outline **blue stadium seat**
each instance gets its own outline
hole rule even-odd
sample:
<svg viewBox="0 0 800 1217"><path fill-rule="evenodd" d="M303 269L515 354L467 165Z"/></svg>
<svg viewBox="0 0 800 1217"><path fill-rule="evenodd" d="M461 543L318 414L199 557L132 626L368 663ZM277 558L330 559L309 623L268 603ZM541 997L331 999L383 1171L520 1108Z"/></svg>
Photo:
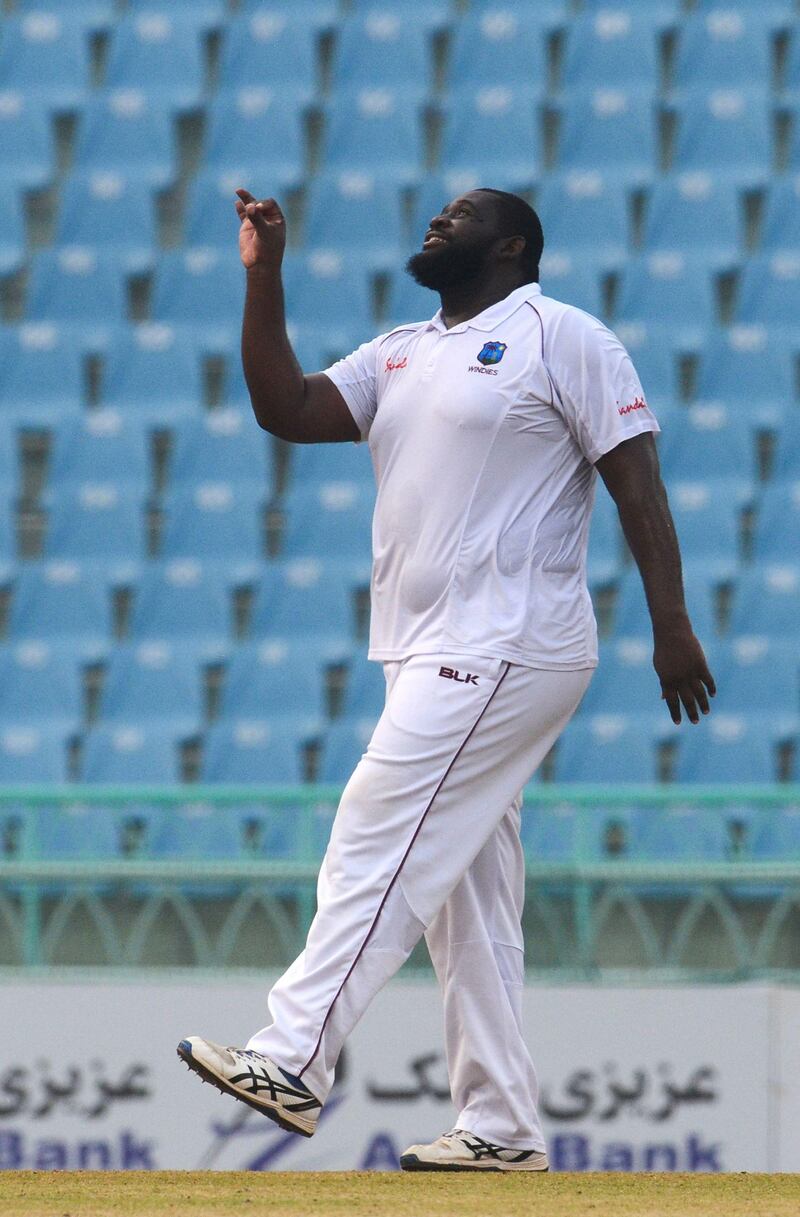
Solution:
<svg viewBox="0 0 800 1217"><path fill-rule="evenodd" d="M796 805L791 804L781 808L770 808L763 814L749 824L748 844L750 857L760 860L800 860L800 817Z"/></svg>
<svg viewBox="0 0 800 1217"><path fill-rule="evenodd" d="M101 333L111 324L120 324L128 316L124 276L115 258L90 246L70 246L54 251L43 251L35 254L29 288L26 315L30 320L77 324L88 334L94 332Z"/></svg>
<svg viewBox="0 0 800 1217"><path fill-rule="evenodd" d="M243 718L215 724L206 735L201 776L204 781L215 782L296 784L304 780L303 745L313 740L319 732L318 724L311 720L292 720L277 716L267 720L263 718Z"/></svg>
<svg viewBox="0 0 800 1217"><path fill-rule="evenodd" d="M303 831L305 816L303 810L248 801L239 805L194 803L176 806L164 823L157 843L160 857L184 857L208 860L298 860L303 857ZM243 778L263 783L265 772L284 767L276 751L283 743L284 733L279 730L268 746L258 738L263 724L244 724L240 733L241 742L231 742L226 728L209 732L209 745L213 755L218 753L224 767L226 761L221 751L227 744L236 755L231 768L239 764L256 770L256 778Z"/></svg>
<svg viewBox="0 0 800 1217"><path fill-rule="evenodd" d="M323 750L323 757L319 777L320 782L341 783L347 782L365 751L375 726L375 720L371 718L339 721L330 726L325 735Z"/></svg>
<svg viewBox="0 0 800 1217"><path fill-rule="evenodd" d="M555 753L554 779L563 782L607 782L616 785L631 782L650 783L657 778L655 727L646 716L617 714L584 714L573 720L558 741Z"/></svg>
<svg viewBox="0 0 800 1217"><path fill-rule="evenodd" d="M40 843L39 854L51 859L88 861L145 858L157 856L157 844L162 817L167 819L173 813L142 804L120 808L76 802L59 806L52 805L41 808L38 829ZM94 747L94 737L90 738L90 747Z"/></svg>
<svg viewBox="0 0 800 1217"><path fill-rule="evenodd" d="M333 87L338 91L390 86L424 95L433 83L431 33L425 24L406 20L398 9L376 8L363 14L353 13L343 20L340 27L333 64Z"/></svg>
<svg viewBox="0 0 800 1217"><path fill-rule="evenodd" d="M282 548L285 557L311 556L360 559L368 556L370 551L371 526L375 495L373 488L363 484L347 482L334 482L310 486L296 487L287 495L284 505L286 522Z"/></svg>
<svg viewBox="0 0 800 1217"><path fill-rule="evenodd" d="M627 322L633 321L672 327L674 341L697 339L697 335L715 323L717 312L713 278L703 263L699 266L684 254L675 252L654 254L630 259L622 272L620 290L615 312L617 317Z"/></svg>
<svg viewBox="0 0 800 1217"><path fill-rule="evenodd" d="M50 721L51 725L75 726L81 718L82 702L79 662L71 645L40 638L0 645L0 723L15 727L32 725Z"/></svg>
<svg viewBox="0 0 800 1217"><path fill-rule="evenodd" d="M291 319L322 326L340 327L342 316L346 317L348 326L366 330L372 325L372 315L369 268L360 257L345 259L340 253L330 250L317 250L284 260L284 280L287 314Z"/></svg>
<svg viewBox="0 0 800 1217"><path fill-rule="evenodd" d="M372 486L374 482L374 472L367 444L336 443L293 445L290 451L290 485L303 486L328 482L360 482Z"/></svg>
<svg viewBox="0 0 800 1217"><path fill-rule="evenodd" d="M445 28L457 22L455 11L459 5L452 0L402 0L394 8L402 14L407 23L421 24L428 28ZM385 10L386 6L375 0L350 0L348 10L358 14L364 11ZM250 5L257 5L262 0L249 0ZM314 3L314 0L304 0L305 3Z"/></svg>
<svg viewBox="0 0 800 1217"><path fill-rule="evenodd" d="M404 323L420 321L430 319L438 310L441 304L438 295L430 290L419 285L405 271L398 269L390 278L387 306L387 318L381 325L387 331Z"/></svg>
<svg viewBox="0 0 800 1217"><path fill-rule="evenodd" d="M266 566L253 606L250 627L252 635L294 639L311 636L329 639L345 647L354 634L355 618L353 596L357 576L341 562L326 562L315 559L295 559ZM361 583L369 585L369 572L365 565Z"/></svg>
<svg viewBox="0 0 800 1217"><path fill-rule="evenodd" d="M544 229L548 254L554 251L571 256L590 255L593 262L614 266L626 259L628 243L628 200L623 186L612 175L591 171L549 175L544 180L536 198L536 208Z"/></svg>
<svg viewBox="0 0 800 1217"><path fill-rule="evenodd" d="M693 87L700 80L709 88L739 88L751 82L762 82L767 87L772 81L773 55L771 23L768 19L767 6L753 5L735 7L726 5L709 11L692 13L685 18L679 29L678 51L673 71L673 85L680 87Z"/></svg>
<svg viewBox="0 0 800 1217"><path fill-rule="evenodd" d="M647 185L654 176L658 164L655 105L650 91L616 87L584 91L572 90L560 106L561 124L557 167L572 170L600 170L629 185Z"/></svg>
<svg viewBox="0 0 800 1217"><path fill-rule="evenodd" d="M220 720L279 718L285 715L317 720L323 720L326 712L324 671L329 652L324 643L315 645L312 640L295 638L243 643L234 650L225 681L220 709Z"/></svg>
<svg viewBox="0 0 800 1217"><path fill-rule="evenodd" d="M716 602L720 582L713 570L709 570L704 563L696 563L686 560L683 573L686 602L696 635L702 640L715 638L718 633ZM639 571L630 567L625 572L621 581L614 613L614 632L623 636L645 636L652 627Z"/></svg>
<svg viewBox="0 0 800 1217"><path fill-rule="evenodd" d="M628 323L622 321L613 327L618 337L628 351L644 389L647 401L659 416L662 407L666 416L680 395L679 368L679 352L676 348L674 328L670 325L651 324L643 321Z"/></svg>
<svg viewBox="0 0 800 1217"><path fill-rule="evenodd" d="M17 427L15 420L0 412L0 497L4 498L11 495L15 497L19 493L20 485L20 458L19 445L21 428ZM0 360L0 370L3 364Z"/></svg>
<svg viewBox="0 0 800 1217"><path fill-rule="evenodd" d="M642 809L637 845L637 856L642 859L657 861L718 862L726 860L726 837L725 820L719 809L712 807L699 807L681 804ZM685 780L695 780L690 771ZM681 745L686 741L683 734L680 738ZM694 741L689 740L690 749ZM696 729L692 727L692 737Z"/></svg>
<svg viewBox="0 0 800 1217"><path fill-rule="evenodd" d="M622 558L622 534L617 507L611 497L602 485L598 485L591 519L589 540L588 561L589 578L593 583L609 581L617 576Z"/></svg>
<svg viewBox="0 0 800 1217"><path fill-rule="evenodd" d="M800 307L800 251L789 251L765 256L755 256L748 259L744 266L740 281L736 314L738 320L746 324L760 324L772 327L791 327Z"/></svg>
<svg viewBox="0 0 800 1217"><path fill-rule="evenodd" d="M38 96L55 110L74 110L82 102L90 84L89 38L84 23L72 20L68 11L61 13L51 10L4 17L0 47L0 91L29 91L33 85Z"/></svg>
<svg viewBox="0 0 800 1217"><path fill-rule="evenodd" d="M659 82L659 53L658 40L660 25L653 12L647 10L637 13L632 9L609 8L599 11L582 13L568 26L561 75L561 86L568 88L593 87L618 87L623 80L626 85L645 85L655 90Z"/></svg>
<svg viewBox="0 0 800 1217"><path fill-rule="evenodd" d="M790 16L785 25L791 28L793 35L789 41L788 52L783 73L783 85L788 94L795 101L800 91L800 43L798 43L796 23L796 9L787 6Z"/></svg>
<svg viewBox="0 0 800 1217"><path fill-rule="evenodd" d="M204 22L192 17L192 9L186 7L175 12L166 7L162 9L131 13L121 18L113 29L109 51L105 82L110 89L139 89L162 107L173 105L180 109L190 109L198 105L202 97L205 81L205 66L203 50Z"/></svg>
<svg viewBox="0 0 800 1217"><path fill-rule="evenodd" d="M763 86L755 89L746 88L687 91L682 101L672 104L679 120L672 167L677 172L707 172L711 165L716 177L724 176L742 186L755 187L763 185L771 170L773 150L773 117L769 98Z"/></svg>
<svg viewBox="0 0 800 1217"><path fill-rule="evenodd" d="M44 552L47 558L79 561L96 559L115 560L119 562L137 562L145 556L144 494L140 491L118 486L113 482L85 482L48 495L45 500L50 512Z"/></svg>
<svg viewBox="0 0 800 1217"><path fill-rule="evenodd" d="M305 162L304 110L300 98L282 88L273 89L263 86L221 91L208 105L205 169L226 178L231 192L240 187L249 188L255 195L299 186L303 178Z"/></svg>
<svg viewBox="0 0 800 1217"><path fill-rule="evenodd" d="M448 76L451 86L458 88L470 83L477 87L513 86L543 89L548 79L546 40L549 24L546 14L527 8L496 5L481 10L474 7L455 26Z"/></svg>
<svg viewBox="0 0 800 1217"><path fill-rule="evenodd" d="M177 169L177 155L173 122L170 113L144 94L140 89L110 90L90 99L84 106L77 130L74 168L82 172L118 173L125 177L134 176L161 190L173 182Z"/></svg>
<svg viewBox="0 0 800 1217"><path fill-rule="evenodd" d="M526 858L532 863L549 862L573 862L577 856L579 843L584 835L583 824L588 818L588 810L566 802L554 806L527 801L522 810L520 834Z"/></svg>
<svg viewBox="0 0 800 1217"><path fill-rule="evenodd" d="M774 472L777 478L782 480L793 481L800 479L800 423L798 419L796 406L792 405L785 413L779 436L778 450L776 455Z"/></svg>
<svg viewBox="0 0 800 1217"><path fill-rule="evenodd" d="M116 336L107 353L102 391L103 405L144 422L173 422L188 414L197 414L203 395L200 355L193 334L166 324L144 324L126 328Z"/></svg>
<svg viewBox="0 0 800 1217"><path fill-rule="evenodd" d="M51 489L61 490L68 486L95 481L126 485L143 493L150 487L149 435L139 419L128 417L113 409L99 409L60 421L55 430L49 468L48 484Z"/></svg>
<svg viewBox="0 0 800 1217"><path fill-rule="evenodd" d="M258 486L266 497L272 491L272 446L268 436L258 426L251 414L229 407L204 412L200 417L187 417L178 422L173 433L173 450L170 465L170 482L173 487L213 481L226 481L238 484L246 482Z"/></svg>
<svg viewBox="0 0 800 1217"><path fill-rule="evenodd" d="M643 246L649 253L668 252L674 250L689 252L696 258L725 267L735 264L739 255L742 223L741 200L735 186L724 180L715 180L711 173L683 173L655 183L649 204Z"/></svg>
<svg viewBox="0 0 800 1217"><path fill-rule="evenodd" d="M652 665L652 639L647 635L623 638L619 637L600 646L600 663L581 704L579 714L625 714L658 713L660 697L659 682Z"/></svg>
<svg viewBox="0 0 800 1217"><path fill-rule="evenodd" d="M788 564L782 565L759 565L740 571L736 579L730 625L733 635L744 634L750 631L774 638L796 638L800 613L800 566Z"/></svg>
<svg viewBox="0 0 800 1217"><path fill-rule="evenodd" d="M715 704L721 714L755 713L764 721L769 719L796 723L800 708L800 656L795 640L753 634L751 626L747 634L735 637L720 645L715 657L718 692Z"/></svg>
<svg viewBox="0 0 800 1217"><path fill-rule="evenodd" d="M26 564L19 567L14 582L13 595L7 631L9 639L19 642L44 638L70 645L83 660L96 660L103 657L109 648L112 634L111 611L111 590L106 572L101 564L65 560Z"/></svg>
<svg viewBox="0 0 800 1217"><path fill-rule="evenodd" d="M64 783L68 777L67 748L67 732L62 726L42 723L35 726L21 727L10 725L0 730L0 783L11 785L34 783ZM3 822L9 810L7 804L0 813L0 835L2 835ZM19 844L19 853L24 852L26 844L24 837Z"/></svg>
<svg viewBox="0 0 800 1217"><path fill-rule="evenodd" d="M446 106L441 148L441 165L444 170L461 174L482 174L485 181L491 181L499 174L518 191L529 189L538 177L542 160L542 137L538 101L532 88L526 86L514 89L507 84L490 86L476 84L472 89L462 88L454 93Z"/></svg>
<svg viewBox="0 0 800 1217"><path fill-rule="evenodd" d="M764 251L770 253L800 251L800 174L774 178L769 184L766 194L765 205L761 228L761 246ZM795 40L798 46L800 41Z"/></svg>
<svg viewBox="0 0 800 1217"><path fill-rule="evenodd" d="M119 644L112 652L104 682L100 711L100 724L135 725L159 722L167 725L175 737L197 731L203 715L203 696L201 666L196 645L190 640L175 641L152 640Z"/></svg>
<svg viewBox="0 0 800 1217"><path fill-rule="evenodd" d="M318 84L319 30L303 11L296 11L296 5L287 5L284 11L272 11L272 7L243 13L229 22L224 38L219 77L222 89L252 90L277 87L282 96L288 90L293 96L311 98Z"/></svg>
<svg viewBox="0 0 800 1217"><path fill-rule="evenodd" d="M696 396L700 401L721 402L743 414L747 413L752 421L775 426L794 408L796 390L792 355L788 345L761 325L737 325L724 330L712 331L702 349Z"/></svg>
<svg viewBox="0 0 800 1217"><path fill-rule="evenodd" d="M758 504L757 519L754 546L754 557L759 560L782 562L793 562L797 559L800 530L800 480L792 482L782 482L766 488Z"/></svg>
<svg viewBox="0 0 800 1217"><path fill-rule="evenodd" d="M20 269L25 253L25 229L22 191L16 183L12 181L0 183L0 276L12 274Z"/></svg>
<svg viewBox="0 0 800 1217"><path fill-rule="evenodd" d="M638 856L643 817L641 810L630 805L578 806L568 803L538 805L531 800L522 809L521 837L526 856L531 862L606 861L626 861Z"/></svg>
<svg viewBox="0 0 800 1217"><path fill-rule="evenodd" d="M229 250L234 246L238 236L239 222L235 209L235 188L245 183L238 180L234 182L228 172L202 171L189 183L185 230L186 244L190 247L221 246Z"/></svg>
<svg viewBox="0 0 800 1217"><path fill-rule="evenodd" d="M9 419L28 425L47 424L79 411L84 403L83 355L67 330L48 324L24 324L14 330L9 355L0 378L0 413Z"/></svg>
<svg viewBox="0 0 800 1217"><path fill-rule="evenodd" d="M329 115L324 143L323 164L329 170L341 172L374 172L376 164L380 164L382 177L413 185L421 175L424 165L424 147L421 105L416 99L406 96L405 91L385 88L361 89L357 94L332 98L328 103Z"/></svg>
<svg viewBox="0 0 800 1217"><path fill-rule="evenodd" d="M90 783L144 783L173 784L181 781L179 747L179 736L165 729L165 724L161 723L156 727L145 725L96 725L86 734L81 762L81 779Z"/></svg>
<svg viewBox="0 0 800 1217"><path fill-rule="evenodd" d="M775 746L769 731L753 716L721 714L716 707L708 719L686 731L676 738L677 748L675 779L680 782L731 783L773 783L777 776Z"/></svg>
<svg viewBox="0 0 800 1217"><path fill-rule="evenodd" d="M309 182L305 228L305 244L313 249L336 250L344 254L355 255L372 269L393 269L397 266L403 244L402 195L394 183L363 173L329 173L316 176Z"/></svg>
<svg viewBox="0 0 800 1217"><path fill-rule="evenodd" d="M121 858L122 830L120 816L114 809L75 802L64 806L48 805L40 808L38 831L41 842L41 851L50 861L63 860L82 861Z"/></svg>
<svg viewBox="0 0 800 1217"><path fill-rule="evenodd" d="M57 245L77 245L90 246L116 254L127 271L140 273L148 269L154 257L157 241L153 191L147 182L138 179L128 180L119 173L94 171L70 176L63 185L55 239Z"/></svg>
<svg viewBox="0 0 800 1217"><path fill-rule="evenodd" d="M240 259L234 247L229 251L205 247L168 252L161 257L154 281L152 315L159 322L180 323L191 317L194 333L207 341L223 343L227 348L233 320L241 313L244 297L244 277Z"/></svg>
<svg viewBox="0 0 800 1217"><path fill-rule="evenodd" d="M126 9L128 14L143 12L150 14L161 12L179 16L183 19L190 18L195 25L200 27L204 32L217 30L224 25L228 17L229 6L225 0L127 0Z"/></svg>
<svg viewBox="0 0 800 1217"><path fill-rule="evenodd" d="M10 579L15 565L17 554L16 529L16 517L12 510L12 505L10 499L7 495L0 495L0 577L7 581Z"/></svg>
<svg viewBox="0 0 800 1217"><path fill-rule="evenodd" d="M191 640L196 646L197 654L205 659L225 655L230 645L232 628L232 612L230 576L226 567L193 559L148 564L136 586L134 604L129 629L131 638L137 640L168 640L178 644L182 639Z"/></svg>
<svg viewBox="0 0 800 1217"><path fill-rule="evenodd" d="M265 497L263 488L246 483L239 485L229 482L207 482L178 488L166 497L164 505L165 519L161 558L195 558L205 560L227 559L233 567L245 567L260 560L265 555L264 502Z"/></svg>
<svg viewBox="0 0 800 1217"><path fill-rule="evenodd" d="M19 90L0 92L0 146L3 150L3 178L6 183L31 190L42 189L51 182L55 169L55 147L50 115L41 98L34 98Z"/></svg>
<svg viewBox="0 0 800 1217"><path fill-rule="evenodd" d="M734 573L738 564L741 545L741 522L742 500L741 482L719 478L707 478L699 481L682 480L669 483L669 502L683 557L688 562L705 564L709 573L720 578L728 577Z"/></svg>
<svg viewBox="0 0 800 1217"><path fill-rule="evenodd" d="M602 316L605 311L602 290L603 267L598 261L585 256L579 251L574 254L564 251L551 251L546 247L540 263L541 284L544 294L582 309L596 317Z"/></svg>
<svg viewBox="0 0 800 1217"><path fill-rule="evenodd" d="M701 482L723 478L739 484L742 494L749 490L755 478L755 447L752 422L746 415L731 410L721 401L691 404L667 429L660 440L660 459L665 478L672 481Z"/></svg>
<svg viewBox="0 0 800 1217"><path fill-rule="evenodd" d="M82 23L87 30L93 32L105 30L114 21L115 0L49 0L46 6L39 0L16 0L15 10L22 13L32 12L40 13L44 7L49 11L63 13L69 20Z"/></svg>
<svg viewBox="0 0 800 1217"><path fill-rule="evenodd" d="M682 0L615 0L614 8L621 10L633 9L635 11L645 9L658 15L662 15L665 21L673 22L682 8ZM604 10L609 7L608 0L583 0L581 10L592 11L599 9Z"/></svg>
<svg viewBox="0 0 800 1217"><path fill-rule="evenodd" d="M386 684L382 664L368 660L364 652L359 651L354 655L350 669L342 709L342 718L349 721L358 719L363 721L369 719L375 724L383 711L386 698Z"/></svg>

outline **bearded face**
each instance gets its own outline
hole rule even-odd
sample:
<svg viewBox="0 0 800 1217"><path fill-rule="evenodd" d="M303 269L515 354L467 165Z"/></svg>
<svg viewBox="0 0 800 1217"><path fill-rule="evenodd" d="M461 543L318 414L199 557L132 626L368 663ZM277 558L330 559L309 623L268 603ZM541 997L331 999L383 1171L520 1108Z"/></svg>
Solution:
<svg viewBox="0 0 800 1217"><path fill-rule="evenodd" d="M438 292L466 286L479 280L486 270L489 253L494 240L493 235L479 242L468 242L456 236L446 236L437 234L427 238L421 250L410 257L406 265L407 272L422 286Z"/></svg>

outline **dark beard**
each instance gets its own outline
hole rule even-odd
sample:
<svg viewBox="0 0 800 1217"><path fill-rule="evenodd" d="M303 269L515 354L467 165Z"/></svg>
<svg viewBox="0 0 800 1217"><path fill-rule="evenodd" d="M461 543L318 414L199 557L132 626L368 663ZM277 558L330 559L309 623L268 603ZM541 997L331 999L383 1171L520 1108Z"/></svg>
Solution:
<svg viewBox="0 0 800 1217"><path fill-rule="evenodd" d="M429 250L421 250L410 257L405 268L419 285L438 292L466 286L478 280L485 271L487 248L476 245L463 246L446 243Z"/></svg>

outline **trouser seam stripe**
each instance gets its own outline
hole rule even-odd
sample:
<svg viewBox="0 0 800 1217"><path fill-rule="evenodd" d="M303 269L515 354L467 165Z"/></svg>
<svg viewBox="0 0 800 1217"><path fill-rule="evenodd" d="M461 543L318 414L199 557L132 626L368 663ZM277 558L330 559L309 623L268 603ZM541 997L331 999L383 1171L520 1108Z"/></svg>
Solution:
<svg viewBox="0 0 800 1217"><path fill-rule="evenodd" d="M326 1026L336 1002L358 963L374 931L387 900L418 837L426 818L458 759L471 738L503 682L511 666L510 662L506 662L505 667L493 690L469 731L453 756L422 814L411 839L387 887L365 937L347 973L332 1000L325 1015L315 1047L310 1057L296 1076L300 1079L314 1061L319 1051Z"/></svg>

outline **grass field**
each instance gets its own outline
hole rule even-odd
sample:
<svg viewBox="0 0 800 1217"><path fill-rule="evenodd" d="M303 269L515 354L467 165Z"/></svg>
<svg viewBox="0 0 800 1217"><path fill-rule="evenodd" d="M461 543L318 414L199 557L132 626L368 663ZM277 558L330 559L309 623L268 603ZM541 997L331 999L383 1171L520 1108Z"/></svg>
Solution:
<svg viewBox="0 0 800 1217"><path fill-rule="evenodd" d="M800 1212L800 1175L616 1174L484 1175L406 1175L390 1173L79 1172L65 1173L0 1172L0 1217L100 1217L135 1214L139 1217L266 1215L270 1217L502 1217L696 1217L796 1217Z"/></svg>

